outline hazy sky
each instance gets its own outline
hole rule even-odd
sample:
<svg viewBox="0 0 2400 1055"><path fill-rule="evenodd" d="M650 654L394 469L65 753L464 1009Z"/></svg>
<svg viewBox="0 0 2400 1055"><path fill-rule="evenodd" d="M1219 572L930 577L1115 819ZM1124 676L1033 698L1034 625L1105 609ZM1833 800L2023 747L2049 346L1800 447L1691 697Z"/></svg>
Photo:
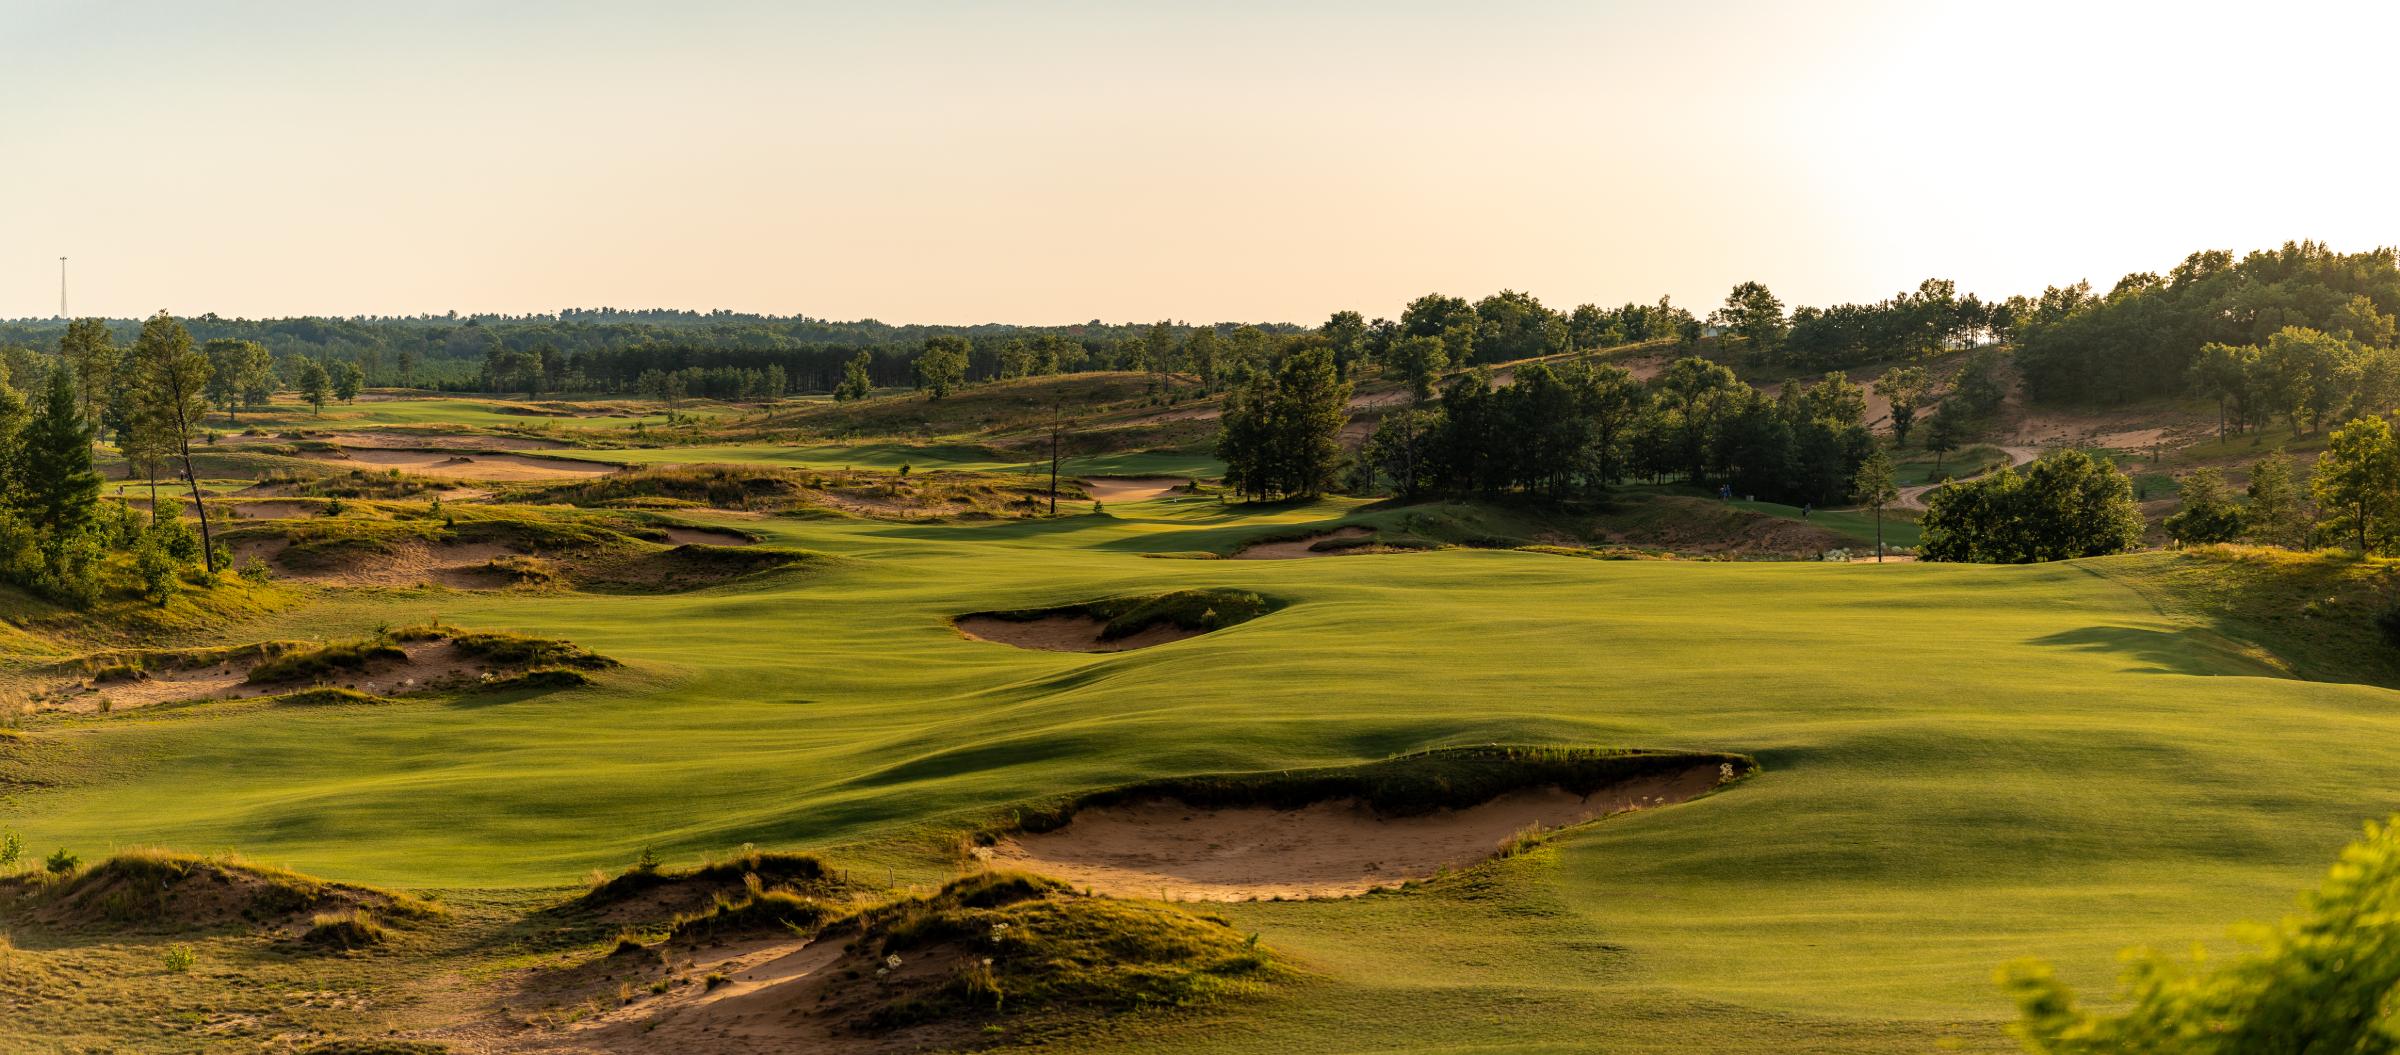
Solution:
<svg viewBox="0 0 2400 1055"><path fill-rule="evenodd" d="M1527 289L1558 307L1672 296L1703 310L1740 280L1763 280L1791 303L1876 299L1935 274L1991 295L2170 266L2198 247L2252 249L2310 236L2350 250L2400 242L2400 144L2390 132L2400 3L2204 3L1131 3L288 2L0 0L0 317L56 313L58 255L71 256L74 313L342 314L670 306L909 321L1317 320L1339 307L1391 315L1413 294Z"/></svg>

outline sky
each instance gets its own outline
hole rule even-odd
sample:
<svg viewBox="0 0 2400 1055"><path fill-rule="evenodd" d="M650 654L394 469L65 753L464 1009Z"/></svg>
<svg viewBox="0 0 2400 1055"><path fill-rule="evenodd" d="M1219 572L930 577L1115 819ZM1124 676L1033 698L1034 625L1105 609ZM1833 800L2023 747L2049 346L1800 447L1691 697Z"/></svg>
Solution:
<svg viewBox="0 0 2400 1055"><path fill-rule="evenodd" d="M2169 267L2199 248L2256 249L2311 237L2348 251L2400 243L2400 138L2390 135L2389 41L2400 38L2400 3L1714 2L797 3L419 0L404 4L0 0L0 317L55 316L61 256L68 256L72 314L334 315L549 311L572 306L710 308L897 322L1316 321L1341 308L1392 316L1416 294L1527 290L1557 308L1673 298L1703 312L1738 281L1763 281L1789 304L1876 300L1936 275L1991 297Z"/></svg>

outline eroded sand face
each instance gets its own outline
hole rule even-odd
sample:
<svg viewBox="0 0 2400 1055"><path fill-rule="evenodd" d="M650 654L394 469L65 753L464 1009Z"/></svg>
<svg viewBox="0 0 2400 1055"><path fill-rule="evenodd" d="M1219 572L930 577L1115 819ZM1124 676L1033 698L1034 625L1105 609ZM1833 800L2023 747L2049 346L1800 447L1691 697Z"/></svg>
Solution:
<svg viewBox="0 0 2400 1055"><path fill-rule="evenodd" d="M1553 787L1516 791L1474 807L1411 817L1383 817L1353 800L1325 801L1292 811L1258 807L1200 809L1169 799L1082 810L1059 830L1005 836L985 852L990 866L1043 874L1112 896L1211 901L1345 897L1467 866L1493 855L1502 843L1535 824L1546 830L1592 821L1623 811L1669 805L1701 795L1720 783L1720 770L1709 764L1661 777L1641 779L1582 796Z"/></svg>

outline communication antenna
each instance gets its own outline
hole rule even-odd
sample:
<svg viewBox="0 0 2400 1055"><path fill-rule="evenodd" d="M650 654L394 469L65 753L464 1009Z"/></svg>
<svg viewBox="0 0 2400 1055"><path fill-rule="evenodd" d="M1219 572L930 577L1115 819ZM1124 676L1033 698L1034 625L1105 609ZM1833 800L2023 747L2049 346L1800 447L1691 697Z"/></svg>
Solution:
<svg viewBox="0 0 2400 1055"><path fill-rule="evenodd" d="M60 256L59 261L61 266L60 277L60 298L59 317L62 321L68 317L67 292L67 256Z"/></svg>

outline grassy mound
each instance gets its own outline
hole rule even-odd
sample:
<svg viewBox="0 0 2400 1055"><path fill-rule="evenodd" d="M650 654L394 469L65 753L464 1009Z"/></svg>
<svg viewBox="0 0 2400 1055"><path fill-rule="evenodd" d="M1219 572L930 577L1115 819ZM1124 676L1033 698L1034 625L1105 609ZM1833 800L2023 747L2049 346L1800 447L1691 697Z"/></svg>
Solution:
<svg viewBox="0 0 2400 1055"><path fill-rule="evenodd" d="M246 679L251 685L319 679L346 673L360 673L376 662L406 662L409 656L400 648L380 640L364 639L285 652L263 661L251 669Z"/></svg>
<svg viewBox="0 0 2400 1055"><path fill-rule="evenodd" d="M566 911L598 914L614 919L675 919L679 931L684 920L713 915L765 895L800 896L821 900L847 899L853 887L820 859L806 854L754 851L728 860L708 862L690 870L668 870L649 863L639 864L615 876L596 881L590 890L565 906ZM691 925L709 931L733 926L737 917L727 916L714 922ZM767 912L774 905L739 911ZM753 924L773 923L772 918L759 918Z"/></svg>
<svg viewBox="0 0 2400 1055"><path fill-rule="evenodd" d="M317 914L299 937L303 944L322 948L345 951L360 949L381 944L389 938L389 932L363 910L355 909Z"/></svg>
<svg viewBox="0 0 2400 1055"><path fill-rule="evenodd" d="M0 881L0 890L29 905L31 918L62 928L107 928L170 931L208 930L238 925L285 925L304 915L373 909L388 918L424 918L439 912L434 906L404 894L327 881L286 869L252 863L231 856L206 857L155 850L125 852L92 867L63 873L27 874Z"/></svg>
<svg viewBox="0 0 2400 1055"><path fill-rule="evenodd" d="M2092 570L2136 589L2164 611L2186 618L2234 641L2250 643L2267 654L2249 657L2302 678L2400 687L2400 649L2386 642L2376 624L2377 616L2400 599L2400 560L2359 558L2339 551L2302 553L2268 547L2204 546L2175 551L2140 554L2088 565Z"/></svg>
<svg viewBox="0 0 2400 1055"><path fill-rule="evenodd" d="M855 1030L880 1031L1008 1013L1081 1012L1111 1013L1202 1005L1260 990L1279 975L1265 950L1224 922L1161 905L1079 895L1054 880L1012 873L984 873L954 881L935 895L894 902L865 911L828 932L857 931L844 951L851 968L837 971L826 992L830 1006L863 1008L850 1024Z"/></svg>
<svg viewBox="0 0 2400 1055"><path fill-rule="evenodd" d="M1091 618L1104 624L1097 634L1102 641L1120 640L1162 624L1193 633L1205 633L1244 623L1268 614L1282 607L1284 603L1247 590L1214 588L1112 598L1052 608L992 611L963 614L960 619L988 618L1014 622L1028 622L1062 616Z"/></svg>
<svg viewBox="0 0 2400 1055"><path fill-rule="evenodd" d="M1204 808L1259 806L1291 810L1322 801L1354 799L1387 816L1411 816L1478 805L1515 790L1555 786L1580 796L1632 780L1685 771L1696 766L1716 765L1729 781L1754 773L1758 764L1748 756L1708 752L1612 751L1595 749L1493 746L1432 750L1354 766L1255 773L1165 778L1101 790L1019 815L1017 830L1048 831L1066 825L1080 809L1167 798Z"/></svg>
<svg viewBox="0 0 2400 1055"><path fill-rule="evenodd" d="M96 652L61 662L53 668L62 671L85 673L97 682L136 680L144 676L232 664L254 664L311 646L297 641L262 641L238 645L176 649L125 649Z"/></svg>
<svg viewBox="0 0 2400 1055"><path fill-rule="evenodd" d="M805 488L796 472L766 466L702 465L635 469L603 477L558 484L519 487L506 492L510 499L598 507L639 507L663 505L685 505L748 510L773 510L801 504Z"/></svg>

